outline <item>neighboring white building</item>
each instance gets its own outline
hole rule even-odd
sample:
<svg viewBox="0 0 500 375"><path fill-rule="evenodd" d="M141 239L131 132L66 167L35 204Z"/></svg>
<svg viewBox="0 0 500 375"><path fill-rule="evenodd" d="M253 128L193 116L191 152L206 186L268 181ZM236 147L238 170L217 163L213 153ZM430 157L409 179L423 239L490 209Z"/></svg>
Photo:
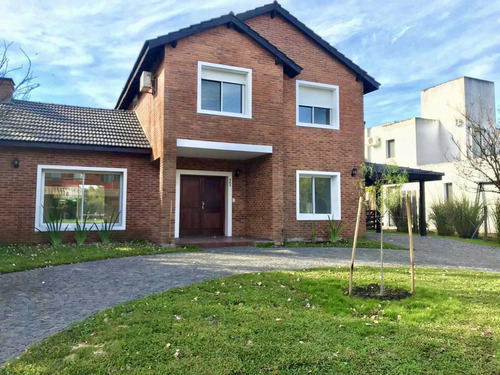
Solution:
<svg viewBox="0 0 500 375"><path fill-rule="evenodd" d="M463 114L467 113L475 118L479 118L481 111L490 111L494 116L495 108L494 83L469 77L462 77L421 91L421 117L394 122L365 129L365 159L370 162L385 164L396 164L403 167L419 168L444 173L442 181L426 182L426 211L429 215L431 205L436 201L465 195L474 200L478 198L490 205L500 196L492 193L477 194L478 184L485 181L479 176L467 179L460 175L456 165L461 162L462 156L457 146L466 151L470 138ZM418 184L406 184L402 190L419 190ZM488 227L488 232L492 232L491 218ZM433 224L428 220L431 229ZM387 218L383 223L388 223Z"/></svg>

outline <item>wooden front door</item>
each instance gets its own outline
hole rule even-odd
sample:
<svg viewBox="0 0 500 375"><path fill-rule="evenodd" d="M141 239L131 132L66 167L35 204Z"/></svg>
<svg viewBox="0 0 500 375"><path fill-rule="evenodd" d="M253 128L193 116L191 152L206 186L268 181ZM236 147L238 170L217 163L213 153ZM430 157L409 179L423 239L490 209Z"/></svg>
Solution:
<svg viewBox="0 0 500 375"><path fill-rule="evenodd" d="M180 236L213 235L224 235L224 224L225 220L224 213L225 209L224 204L224 187L225 177L182 175L181 180L180 209Z"/></svg>

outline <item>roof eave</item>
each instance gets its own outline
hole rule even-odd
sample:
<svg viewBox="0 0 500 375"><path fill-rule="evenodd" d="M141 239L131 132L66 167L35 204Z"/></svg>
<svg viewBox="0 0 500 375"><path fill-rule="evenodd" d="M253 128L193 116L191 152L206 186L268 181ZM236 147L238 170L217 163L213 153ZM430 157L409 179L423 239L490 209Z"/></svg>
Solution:
<svg viewBox="0 0 500 375"><path fill-rule="evenodd" d="M146 41L135 63L131 73L115 107L117 109L123 107L130 90L148 55L153 53L165 45L175 43L179 40L206 30L216 27L227 25L237 30L246 34L276 58L276 62L283 65L284 72L292 78L301 73L302 68L271 43L242 21L232 14L221 16L221 17L200 23L178 31L167 34L167 35Z"/></svg>
<svg viewBox="0 0 500 375"><path fill-rule="evenodd" d="M281 15L283 19L299 29L304 34L313 40L329 53L333 55L349 68L352 72L356 74L356 78L363 81L364 94L365 94L375 91L379 88L380 84L365 71L341 53L304 24L292 15L277 2L274 2L258 8L238 14L236 17L244 21L245 20L269 13L270 13L272 18L277 14Z"/></svg>
<svg viewBox="0 0 500 375"><path fill-rule="evenodd" d="M150 155L152 152L152 148L129 147L83 144L60 143L54 142L38 142L26 141L4 140L0 140L0 146L7 147L18 147L41 148L64 150L92 151L97 152L111 152L120 153L141 154Z"/></svg>

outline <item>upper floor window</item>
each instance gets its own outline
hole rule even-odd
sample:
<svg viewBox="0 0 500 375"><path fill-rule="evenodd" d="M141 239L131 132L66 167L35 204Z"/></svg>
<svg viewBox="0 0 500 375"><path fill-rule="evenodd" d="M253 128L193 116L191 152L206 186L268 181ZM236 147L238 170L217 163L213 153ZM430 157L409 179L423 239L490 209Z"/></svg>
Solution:
<svg viewBox="0 0 500 375"><path fill-rule="evenodd" d="M387 158L394 158L395 156L395 141L393 138L392 140L388 140L387 143L386 147L387 153Z"/></svg>
<svg viewBox="0 0 500 375"><path fill-rule="evenodd" d="M198 113L210 114L246 118L251 118L252 78L252 73L251 69L230 66L203 62L198 62Z"/></svg>
<svg viewBox="0 0 500 375"><path fill-rule="evenodd" d="M302 81L298 80L296 83L296 122L297 126L305 126L332 129L339 129L339 90L338 86Z"/></svg>

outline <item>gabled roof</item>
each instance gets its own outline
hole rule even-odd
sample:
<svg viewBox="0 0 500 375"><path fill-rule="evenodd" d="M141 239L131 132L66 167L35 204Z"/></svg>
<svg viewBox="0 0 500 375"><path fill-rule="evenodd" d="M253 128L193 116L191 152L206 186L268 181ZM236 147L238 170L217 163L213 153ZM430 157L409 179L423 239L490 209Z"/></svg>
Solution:
<svg viewBox="0 0 500 375"><path fill-rule="evenodd" d="M121 110L100 109L34 102L19 100L11 100L13 101L0 103L0 145L16 145L93 150L150 153L151 147L134 112Z"/></svg>
<svg viewBox="0 0 500 375"><path fill-rule="evenodd" d="M362 69L332 46L286 10L280 4L275 1L273 3L259 7L249 11L238 14L237 17L244 21L268 13L273 17L278 15L302 32L305 35L315 42L326 51L341 62L354 73L356 74L357 78L363 81L365 94L377 90L380 85L373 77L369 76L367 72Z"/></svg>
<svg viewBox="0 0 500 375"><path fill-rule="evenodd" d="M138 90L140 76L139 73L150 68L163 51L162 47L167 44L171 44L174 48L177 44L178 40L209 29L225 25L245 34L274 56L277 64L282 64L284 71L289 77L293 78L301 72L302 68L272 44L231 13L229 14L193 25L175 32L146 41L127 80L126 84L119 98L115 108L126 108Z"/></svg>

